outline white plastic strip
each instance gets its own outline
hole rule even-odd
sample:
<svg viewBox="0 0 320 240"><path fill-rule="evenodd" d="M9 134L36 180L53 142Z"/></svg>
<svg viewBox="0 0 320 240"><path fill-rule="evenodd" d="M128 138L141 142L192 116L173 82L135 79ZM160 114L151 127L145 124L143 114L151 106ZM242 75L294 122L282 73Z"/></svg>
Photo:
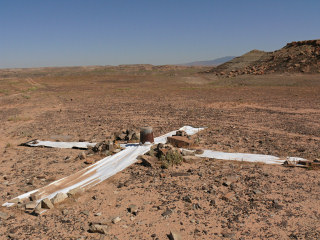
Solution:
<svg viewBox="0 0 320 240"><path fill-rule="evenodd" d="M43 199L46 198L52 199L58 192L66 193L73 189L78 188L91 187L105 180L111 176L121 171L135 162L138 156L143 154L150 150L151 144L146 144L142 145L136 144L127 144L124 150L114 155L107 157L84 169L67 177L63 178L52 183L44 187L29 192L21 195L15 198L23 199L31 196L31 194L36 193L38 197L37 203ZM154 144L165 143L168 136L174 135L176 131L172 131L172 132L156 138ZM184 130L190 135L194 134L204 129L205 128L193 128L189 126L186 126L179 129ZM10 202L2 204L5 206L9 207L15 204Z"/></svg>
<svg viewBox="0 0 320 240"><path fill-rule="evenodd" d="M282 159L278 157L270 155L255 154L241 153L228 153L216 151L208 150L204 150L203 154L196 155L199 157L216 158L214 159L227 160L241 161L252 162L256 162L268 164L282 164L287 160L295 162L301 161L306 159L295 157L289 157L286 159Z"/></svg>
<svg viewBox="0 0 320 240"><path fill-rule="evenodd" d="M93 147L97 144L96 143L82 142L58 142L48 141L35 140L22 144L25 146L35 147L39 147L58 148L73 148L84 149L88 149L88 147Z"/></svg>

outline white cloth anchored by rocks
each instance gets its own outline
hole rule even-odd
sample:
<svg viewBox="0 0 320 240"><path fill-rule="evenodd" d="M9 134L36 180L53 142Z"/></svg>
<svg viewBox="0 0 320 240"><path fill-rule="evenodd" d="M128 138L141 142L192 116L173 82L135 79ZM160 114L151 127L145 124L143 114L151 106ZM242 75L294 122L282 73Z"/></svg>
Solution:
<svg viewBox="0 0 320 240"><path fill-rule="evenodd" d="M305 160L306 159L295 157L289 157L285 159L270 155L255 154L243 153L229 153L210 150L204 150L203 154L196 155L196 156L201 157L213 158L223 160L245 161L248 162L256 162L268 164L284 164L284 162L288 160L289 161L296 162Z"/></svg>
<svg viewBox="0 0 320 240"><path fill-rule="evenodd" d="M137 157L149 151L151 144L140 145L138 144L126 144L124 150L114 155L106 157L92 165L78 172L66 177L56 181L44 187L28 192L17 197L8 202L4 203L3 206L9 207L14 205L15 200L28 198L32 194L37 194L37 202L39 202L43 199L47 198L51 199L58 193L67 193L71 190L78 188L88 188L93 186L105 180L115 174L121 171L137 161ZM194 135L205 128L194 128L189 126L185 126L179 129L185 131L189 135ZM177 131L172 131L162 136L155 138L154 144L162 143L166 143L167 137L174 135ZM63 145L63 142L57 142Z"/></svg>

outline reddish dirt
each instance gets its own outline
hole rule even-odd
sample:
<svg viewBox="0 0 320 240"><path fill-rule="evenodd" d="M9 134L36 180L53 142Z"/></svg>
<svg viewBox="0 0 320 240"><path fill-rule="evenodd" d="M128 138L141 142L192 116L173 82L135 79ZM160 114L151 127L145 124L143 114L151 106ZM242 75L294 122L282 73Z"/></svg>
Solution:
<svg viewBox="0 0 320 240"><path fill-rule="evenodd" d="M200 144L205 148L231 152L241 152L303 157L312 160L320 158L320 86L319 75L275 75L240 77L228 80L209 75L197 75L195 69L165 69L161 72L144 70L93 67L82 71L77 68L7 71L0 70L0 117L1 121L0 158L0 197L1 203L28 191L41 187L86 167L83 160L76 159L81 150L69 149L29 148L17 145L32 139L74 141L81 139L89 141L101 141L113 132L123 129L138 128L142 126L153 126L157 136L185 125L209 127L199 134ZM19 209L2 207L0 211L12 215L8 220L0 220L0 239L166 239L171 230L178 231L184 239L319 239L320 233L320 186L319 171L270 165L230 162L207 159L200 162L179 166L168 170L150 169L136 164L86 192L74 201L70 201L39 216L32 216ZM89 223L105 221L109 224L109 234L88 233ZM130 204L135 204L139 210L136 217L126 211ZM122 219L113 225L111 219L118 216ZM227 177L233 179L229 185L225 183ZM183 199L189 194L191 203Z"/></svg>

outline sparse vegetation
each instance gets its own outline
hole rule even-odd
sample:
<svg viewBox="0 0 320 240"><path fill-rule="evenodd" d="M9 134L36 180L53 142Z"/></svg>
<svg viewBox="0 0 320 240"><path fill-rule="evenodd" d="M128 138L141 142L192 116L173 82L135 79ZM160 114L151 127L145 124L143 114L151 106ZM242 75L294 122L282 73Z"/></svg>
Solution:
<svg viewBox="0 0 320 240"><path fill-rule="evenodd" d="M175 165L180 165L183 160L181 153L176 150L169 150L166 155L162 155L160 158L161 163L161 167L166 169Z"/></svg>

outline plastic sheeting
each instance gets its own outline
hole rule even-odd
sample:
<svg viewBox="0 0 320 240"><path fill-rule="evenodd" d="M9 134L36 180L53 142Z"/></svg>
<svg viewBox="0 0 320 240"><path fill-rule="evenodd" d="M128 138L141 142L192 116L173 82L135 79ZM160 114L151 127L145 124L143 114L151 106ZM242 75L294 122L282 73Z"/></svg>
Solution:
<svg viewBox="0 0 320 240"><path fill-rule="evenodd" d="M73 189L78 188L88 188L93 186L105 180L115 174L121 171L132 164L137 161L137 157L149 151L151 144L148 144L141 145L137 144L126 144L125 149L115 155L109 156L82 170L69 176L56 181L46 186L39 189L34 190L16 197L17 198L21 199L29 197L31 194L36 193L38 197L37 203L46 198L52 199L58 192L66 193ZM172 131L162 136L155 138L154 144L162 143L166 143L167 137L174 135L177 131ZM204 129L205 128L195 128L188 126L183 127L178 130L184 130L187 134L192 135ZM15 203L8 202L3 204L3 206L11 207ZM63 145L63 142L58 142L65 147L70 145ZM53 146L49 141L49 143Z"/></svg>
<svg viewBox="0 0 320 240"><path fill-rule="evenodd" d="M58 148L71 148L84 149L88 149L88 147L92 147L96 145L96 143L82 142L58 142L48 141L34 140L23 144L24 146L35 147L39 147Z"/></svg>
<svg viewBox="0 0 320 240"><path fill-rule="evenodd" d="M203 154L196 155L199 157L216 158L214 159L227 160L241 161L252 162L258 162L268 164L282 164L287 160L297 162L301 160L305 160L306 159L295 157L289 157L285 159L282 159L278 157L270 155L255 154L241 153L228 153L216 151L208 150L204 150Z"/></svg>

